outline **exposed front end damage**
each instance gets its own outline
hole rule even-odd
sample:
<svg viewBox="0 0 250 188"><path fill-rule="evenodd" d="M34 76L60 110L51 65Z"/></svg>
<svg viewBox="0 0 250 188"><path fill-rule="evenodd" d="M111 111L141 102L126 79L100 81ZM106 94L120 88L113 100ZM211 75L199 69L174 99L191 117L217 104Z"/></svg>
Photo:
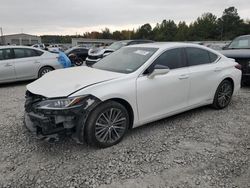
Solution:
<svg viewBox="0 0 250 188"><path fill-rule="evenodd" d="M91 95L89 95L79 98L76 102L73 100L71 101L76 103L71 106L60 108L50 107L48 101L52 101L56 104L56 99L49 99L40 95L36 95L28 91L26 93L25 109L24 122L26 127L36 138L41 139L45 139L49 141L55 141L59 139L60 135L65 134L75 135L77 129L76 128L78 122L80 118L87 117L88 113L101 102L99 99ZM77 137L73 138L79 143ZM58 99L59 101L64 99Z"/></svg>

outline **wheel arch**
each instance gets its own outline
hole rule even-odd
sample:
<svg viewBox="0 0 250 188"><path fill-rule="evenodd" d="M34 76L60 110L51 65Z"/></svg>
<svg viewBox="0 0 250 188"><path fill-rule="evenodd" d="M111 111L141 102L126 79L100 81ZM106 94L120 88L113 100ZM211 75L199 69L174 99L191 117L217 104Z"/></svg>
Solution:
<svg viewBox="0 0 250 188"><path fill-rule="evenodd" d="M233 91L234 91L235 85L234 81L231 77L227 76L229 77L225 77L219 84L225 80L227 80L231 82L233 87Z"/></svg>
<svg viewBox="0 0 250 188"><path fill-rule="evenodd" d="M232 96L234 92L235 84L233 78L230 77L230 76L226 76L228 77L223 78L219 83L215 92L212 105L211 106L216 109L222 109L229 105L231 98L229 101L226 105L227 106L220 106L218 103L218 98L217 96L218 90L221 84L225 81L227 81L231 83L232 85L232 89L233 89L232 93L231 97Z"/></svg>
<svg viewBox="0 0 250 188"><path fill-rule="evenodd" d="M134 120L134 112L132 106L125 100L121 98L111 98L105 101L102 102L110 101L114 101L121 104L122 105L127 109L129 116L129 129L132 129L133 128Z"/></svg>
<svg viewBox="0 0 250 188"><path fill-rule="evenodd" d="M56 68L50 65L41 65L43 66L39 67L37 74L37 78L39 78L39 73L42 68L48 67L54 70L56 69Z"/></svg>
<svg viewBox="0 0 250 188"><path fill-rule="evenodd" d="M233 92L234 90L234 81L231 77L227 77L222 81L226 80L230 81L232 83L233 87Z"/></svg>

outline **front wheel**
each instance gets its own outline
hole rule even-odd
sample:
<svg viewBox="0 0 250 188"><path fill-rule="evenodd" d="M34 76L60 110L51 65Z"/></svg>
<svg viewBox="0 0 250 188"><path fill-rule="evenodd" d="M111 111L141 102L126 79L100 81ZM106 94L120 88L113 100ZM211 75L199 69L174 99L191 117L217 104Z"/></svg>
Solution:
<svg viewBox="0 0 250 188"><path fill-rule="evenodd" d="M214 100L212 106L217 109L222 109L228 106L231 100L233 92L233 83L228 80L223 80L218 87L214 97Z"/></svg>
<svg viewBox="0 0 250 188"><path fill-rule="evenodd" d="M127 111L125 107L119 103L112 101L108 101L103 103L98 106L92 111L87 119L86 123L85 134L86 140L89 145L92 145L103 148L111 146L116 144L120 142L124 136L129 126L129 116Z"/></svg>

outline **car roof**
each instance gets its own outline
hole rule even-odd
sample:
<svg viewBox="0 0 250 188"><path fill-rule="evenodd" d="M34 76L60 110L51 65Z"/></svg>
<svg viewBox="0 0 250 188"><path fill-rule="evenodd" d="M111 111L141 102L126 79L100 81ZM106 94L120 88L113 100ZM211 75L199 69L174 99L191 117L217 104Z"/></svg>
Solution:
<svg viewBox="0 0 250 188"><path fill-rule="evenodd" d="M152 48L165 49L177 47L195 47L200 48L207 49L211 50L210 49L202 45L190 43L176 42L155 42L153 43L137 44L136 45L128 46L126 47L128 48L135 47L139 47Z"/></svg>
<svg viewBox="0 0 250 188"><path fill-rule="evenodd" d="M153 42L155 41L144 39L133 39L129 40L125 40L115 41L116 42L127 42L127 43L135 41L142 41L149 42Z"/></svg>
<svg viewBox="0 0 250 188"><path fill-rule="evenodd" d="M38 49L38 50L40 49L29 46L20 46L10 45L6 45L4 46L0 46L0 49L13 48L21 48L34 49Z"/></svg>
<svg viewBox="0 0 250 188"><path fill-rule="evenodd" d="M70 50L77 49L87 49L89 48L79 46L75 46L69 49L72 49Z"/></svg>
<svg viewBox="0 0 250 188"><path fill-rule="evenodd" d="M243 37L250 37L250 34L246 35L243 35L235 37L235 39Z"/></svg>

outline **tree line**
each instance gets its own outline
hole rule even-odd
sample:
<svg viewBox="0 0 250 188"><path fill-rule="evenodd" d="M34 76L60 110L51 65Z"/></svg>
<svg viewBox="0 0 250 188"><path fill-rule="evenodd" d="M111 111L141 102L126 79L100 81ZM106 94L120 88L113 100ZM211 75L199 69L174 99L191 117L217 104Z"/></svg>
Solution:
<svg viewBox="0 0 250 188"><path fill-rule="evenodd" d="M65 36L53 35L47 35L41 36L43 43L71 43L71 38L80 38L105 39L123 40L130 39L147 39L157 41L195 41L218 40L231 40L237 36L246 34L250 34L250 20L245 20L241 19L236 8L234 7L229 7L224 10L222 16L218 18L214 14L210 13L204 13L193 22L188 25L185 21L182 21L177 24L172 20L164 20L160 23L157 23L155 27L153 27L148 23L141 26L135 30L128 30L116 31L112 32L107 28L106 28L100 32L95 31L82 33L84 35L69 35Z"/></svg>

